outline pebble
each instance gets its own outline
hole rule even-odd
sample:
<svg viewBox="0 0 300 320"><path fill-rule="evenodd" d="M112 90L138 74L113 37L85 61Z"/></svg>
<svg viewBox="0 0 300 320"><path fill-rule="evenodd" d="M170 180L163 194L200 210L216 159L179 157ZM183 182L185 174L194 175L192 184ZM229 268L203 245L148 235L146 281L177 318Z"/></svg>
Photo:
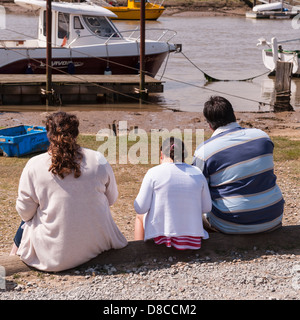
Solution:
<svg viewBox="0 0 300 320"><path fill-rule="evenodd" d="M111 264L94 266L84 270L76 270L72 273L62 275L56 274L56 281L46 276L42 279L35 279L28 281L18 279L14 286L10 284L6 290L0 290L0 300L12 299L63 300L91 300L95 299L108 300L153 300L162 299L187 300L226 299L267 300L300 299L300 254L280 254L272 250L261 251L258 256L258 249L254 250L256 257L246 257L247 252L234 252L226 257L200 256L196 255L187 262L179 261L173 256L163 259L153 259L138 265L115 266Z"/></svg>

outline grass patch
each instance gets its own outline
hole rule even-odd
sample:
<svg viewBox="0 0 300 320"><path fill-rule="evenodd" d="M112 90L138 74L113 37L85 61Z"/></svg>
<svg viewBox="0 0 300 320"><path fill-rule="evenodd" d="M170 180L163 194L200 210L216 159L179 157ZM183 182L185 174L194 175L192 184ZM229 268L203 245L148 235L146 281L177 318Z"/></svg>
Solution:
<svg viewBox="0 0 300 320"><path fill-rule="evenodd" d="M286 137L272 137L272 141L273 141L275 147L274 152L274 160L277 161L282 161L299 160L300 158L300 141L298 140L292 140Z"/></svg>

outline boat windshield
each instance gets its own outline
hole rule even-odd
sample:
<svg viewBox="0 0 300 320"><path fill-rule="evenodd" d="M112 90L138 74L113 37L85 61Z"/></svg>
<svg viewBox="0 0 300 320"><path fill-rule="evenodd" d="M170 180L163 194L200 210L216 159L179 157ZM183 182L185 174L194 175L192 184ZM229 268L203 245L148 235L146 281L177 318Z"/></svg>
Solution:
<svg viewBox="0 0 300 320"><path fill-rule="evenodd" d="M97 16L83 16L84 21L90 31L99 36L107 38L112 37L120 37L119 33L118 32L109 21L105 17Z"/></svg>
<svg viewBox="0 0 300 320"><path fill-rule="evenodd" d="M58 17L58 38L62 39L66 37L69 38L69 31L70 15L67 13L63 13L59 12Z"/></svg>

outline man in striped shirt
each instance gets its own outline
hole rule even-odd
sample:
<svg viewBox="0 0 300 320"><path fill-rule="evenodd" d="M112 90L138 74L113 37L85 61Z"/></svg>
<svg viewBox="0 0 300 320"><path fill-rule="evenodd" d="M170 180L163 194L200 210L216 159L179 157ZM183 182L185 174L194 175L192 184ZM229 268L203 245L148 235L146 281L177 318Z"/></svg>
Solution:
<svg viewBox="0 0 300 320"><path fill-rule="evenodd" d="M237 234L256 233L270 231L281 226L284 206L284 200L276 181L276 177L274 173L273 152L274 145L266 133L258 129L242 128L237 123L231 103L224 97L212 97L204 105L203 113L210 127L214 131L212 137L200 145L195 151L193 164L201 169L208 182L213 204L211 212L207 213L206 218L212 227L222 232L230 234Z"/></svg>

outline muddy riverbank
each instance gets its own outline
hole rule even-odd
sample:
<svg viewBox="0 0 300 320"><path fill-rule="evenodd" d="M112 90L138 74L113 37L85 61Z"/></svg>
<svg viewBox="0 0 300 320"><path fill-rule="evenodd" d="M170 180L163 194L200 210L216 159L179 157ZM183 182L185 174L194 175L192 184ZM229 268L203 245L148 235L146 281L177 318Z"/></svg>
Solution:
<svg viewBox="0 0 300 320"><path fill-rule="evenodd" d="M165 1L163 4L166 9L163 15L197 16L215 16L220 15L224 16L237 15L245 15L245 12L250 10L249 6L243 2L239 1L191 1L173 0ZM15 4L12 0L3 0L5 1L0 1L0 5L5 7L7 13L22 14L35 14L36 11L28 10L20 6ZM127 2L119 1L120 5L123 5Z"/></svg>

